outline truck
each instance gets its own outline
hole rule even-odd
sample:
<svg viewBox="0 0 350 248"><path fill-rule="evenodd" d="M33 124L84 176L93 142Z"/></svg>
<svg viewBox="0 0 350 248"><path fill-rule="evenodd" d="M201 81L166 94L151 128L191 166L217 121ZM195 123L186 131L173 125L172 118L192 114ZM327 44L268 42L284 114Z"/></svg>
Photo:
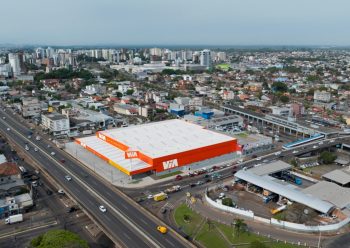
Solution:
<svg viewBox="0 0 350 248"><path fill-rule="evenodd" d="M155 194L153 197L154 201L162 201L168 198L168 195L166 193L162 192L161 193Z"/></svg>
<svg viewBox="0 0 350 248"><path fill-rule="evenodd" d="M13 215L8 217L8 218L5 219L5 224L12 224L20 222L24 221L23 220L23 215L21 214L16 214L18 215Z"/></svg>
<svg viewBox="0 0 350 248"><path fill-rule="evenodd" d="M177 185L176 185L174 186L173 186L165 190L164 189L164 193L168 194L171 193L177 192L181 190L181 186Z"/></svg>
<svg viewBox="0 0 350 248"><path fill-rule="evenodd" d="M288 207L285 205L283 205L275 209L272 209L271 212L273 215L278 213L286 209Z"/></svg>

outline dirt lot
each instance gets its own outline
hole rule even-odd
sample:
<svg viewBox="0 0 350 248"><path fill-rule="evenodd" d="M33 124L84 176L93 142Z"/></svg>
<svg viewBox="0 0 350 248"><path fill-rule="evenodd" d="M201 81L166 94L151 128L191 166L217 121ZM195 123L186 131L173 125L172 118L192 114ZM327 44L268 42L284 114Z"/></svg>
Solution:
<svg viewBox="0 0 350 248"><path fill-rule="evenodd" d="M317 178L321 178L321 176L327 173L337 169L342 169L343 167L336 164L331 164L327 165L320 165L313 167L309 167L304 169L303 172L308 173L314 177Z"/></svg>

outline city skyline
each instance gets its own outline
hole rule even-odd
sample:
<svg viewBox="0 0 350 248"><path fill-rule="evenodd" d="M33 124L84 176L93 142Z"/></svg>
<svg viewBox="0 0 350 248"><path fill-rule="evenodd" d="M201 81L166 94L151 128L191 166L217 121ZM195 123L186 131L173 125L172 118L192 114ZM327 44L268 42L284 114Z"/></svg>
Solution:
<svg viewBox="0 0 350 248"><path fill-rule="evenodd" d="M81 0L70 2L66 0L61 1L59 6L40 0L32 2L24 2L14 1L1 3L2 8L9 11L4 11L0 17L1 23L10 23L3 26L0 44L14 44L18 45L43 44L56 46L85 45L131 45L140 46L144 45L205 46L260 46L280 45L303 46L321 45L330 46L350 46L350 36L345 31L350 20L346 12L350 4L343 0L339 0L323 3L313 0L306 2L300 0L281 5L279 1L273 0L263 2L252 0L238 3L224 0L214 2L206 1L186 1L166 2L158 0L149 1L141 4L134 0L125 2L105 0L87 4Z"/></svg>

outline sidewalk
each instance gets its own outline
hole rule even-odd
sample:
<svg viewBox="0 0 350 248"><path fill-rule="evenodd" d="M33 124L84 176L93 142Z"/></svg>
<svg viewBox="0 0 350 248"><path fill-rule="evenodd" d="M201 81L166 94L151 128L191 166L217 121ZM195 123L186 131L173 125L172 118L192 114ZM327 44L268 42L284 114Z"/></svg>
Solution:
<svg viewBox="0 0 350 248"><path fill-rule="evenodd" d="M193 210L203 216L205 216L214 221L219 222L223 224L230 225L235 218L244 219L248 226L250 231L255 233L259 235L265 236L276 240L285 241L289 243L296 244L300 243L301 245L305 246L317 247L318 242L318 238L319 238L317 234L308 234L298 233L281 229L276 228L262 223L255 222L249 219L245 219L241 216L236 215L229 213L223 212L213 208L207 204L204 199L203 203L200 201L195 201L197 202L190 206ZM329 238L322 236L322 241Z"/></svg>

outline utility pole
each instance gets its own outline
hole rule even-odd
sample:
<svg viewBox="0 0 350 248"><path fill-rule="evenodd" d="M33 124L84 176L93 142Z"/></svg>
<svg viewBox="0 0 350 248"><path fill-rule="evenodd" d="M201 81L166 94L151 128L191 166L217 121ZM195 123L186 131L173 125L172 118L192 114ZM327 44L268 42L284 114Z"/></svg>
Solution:
<svg viewBox="0 0 350 248"><path fill-rule="evenodd" d="M320 247L321 241L321 231L319 231L319 233L318 246L316 247L320 248L321 246Z"/></svg>

